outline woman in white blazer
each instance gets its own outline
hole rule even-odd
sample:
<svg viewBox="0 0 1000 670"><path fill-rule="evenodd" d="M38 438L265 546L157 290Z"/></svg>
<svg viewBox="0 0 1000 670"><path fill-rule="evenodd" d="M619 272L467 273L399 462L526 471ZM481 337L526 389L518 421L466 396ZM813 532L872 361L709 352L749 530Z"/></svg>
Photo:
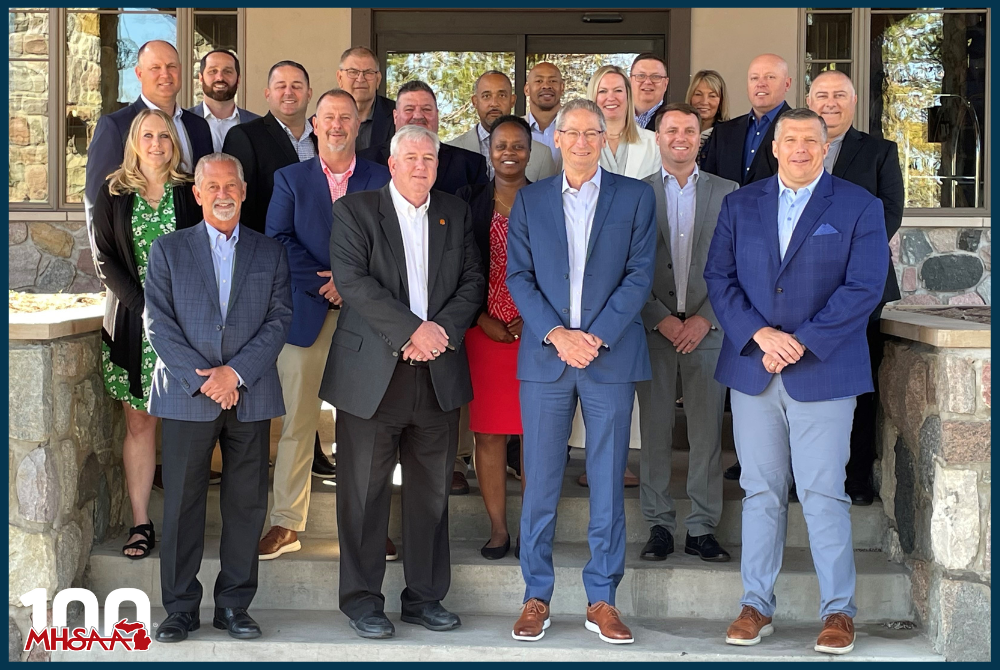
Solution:
<svg viewBox="0 0 1000 670"><path fill-rule="evenodd" d="M628 75L621 68L611 65L605 65L598 69L591 78L588 87L588 97L600 107L605 116L607 126L606 143L600 158L600 167L613 173L642 180L659 169L661 161L654 133L639 127L635 121L633 97Z"/></svg>

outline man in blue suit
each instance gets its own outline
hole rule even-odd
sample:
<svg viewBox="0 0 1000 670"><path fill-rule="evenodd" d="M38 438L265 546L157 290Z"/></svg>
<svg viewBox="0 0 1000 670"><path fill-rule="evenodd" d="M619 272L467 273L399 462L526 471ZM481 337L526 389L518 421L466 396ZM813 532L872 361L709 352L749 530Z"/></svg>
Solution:
<svg viewBox="0 0 1000 670"><path fill-rule="evenodd" d="M591 514L589 537L591 558L582 572L588 600L586 627L608 643L620 644L634 641L614 606L616 590L624 572L625 534L624 479L636 382L652 378L641 312L651 289L655 248L655 196L649 184L603 171L598 164L605 141L606 125L602 111L592 101L579 99L565 104L556 117L556 143L562 154L564 172L521 189L513 206L509 222L507 280L508 288L524 320L518 363L524 436L524 475L527 479L522 511L520 560L526 587L523 612L513 628L514 639L539 640L548 626L549 604L554 588L552 550L558 502L566 463L566 449L578 400L582 406L586 432L586 468L590 486Z"/></svg>
<svg viewBox="0 0 1000 670"><path fill-rule="evenodd" d="M265 561L302 548L297 536L306 526L311 487L309 480L314 458L314 443L321 407L319 391L342 301L332 278L329 252L333 202L348 193L379 189L391 179L386 167L355 157L355 143L360 122L357 105L351 94L338 88L323 93L317 104L313 128L318 140L319 156L281 168L275 173L273 193L266 217L266 234L280 241L286 247L291 267L294 314L288 339L277 361L286 412L275 459L274 502L271 512L271 527L259 544L259 557Z"/></svg>
<svg viewBox="0 0 1000 670"><path fill-rule="evenodd" d="M730 388L735 442L742 469L740 481L743 490L742 612L726 632L726 643L751 646L773 632L771 621L776 605L774 587L781 565L787 525L788 489L794 475L806 522L821 595L820 614L825 622L814 649L829 654L847 654L854 646L855 580L849 497L845 494L845 475L856 396L873 390L866 334L867 318L882 297L889 258L882 203L864 189L824 172L824 159L829 149L826 124L816 113L804 108L786 112L777 120L772 150L778 162L778 175L741 188L724 199L705 270L710 299L725 334L715 379Z"/></svg>
<svg viewBox="0 0 1000 670"><path fill-rule="evenodd" d="M203 553L209 467L216 442L220 441L224 463L220 503L224 528L220 548L221 569L214 588L214 625L240 640L260 637L262 631L246 611L256 593L258 572L257 543L266 516L270 419L285 412L275 363L293 319L287 254L280 243L239 225L241 206L246 194L241 165L233 156L216 153L202 159L196 167L194 193L203 211L205 223L158 238L151 247L145 285L147 337L157 356L149 402L149 414L162 418L164 504L160 570L163 603L168 615L155 634L159 642L180 642L200 626L201 585L197 578Z"/></svg>

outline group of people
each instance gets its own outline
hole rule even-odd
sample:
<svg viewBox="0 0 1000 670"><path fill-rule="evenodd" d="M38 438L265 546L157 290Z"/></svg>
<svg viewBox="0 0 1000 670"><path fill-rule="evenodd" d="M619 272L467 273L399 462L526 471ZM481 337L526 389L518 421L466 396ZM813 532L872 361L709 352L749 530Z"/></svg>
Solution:
<svg viewBox="0 0 1000 670"><path fill-rule="evenodd" d="M361 638L392 637L382 589L386 561L399 555L388 534L392 471L402 465L403 620L438 632L462 625L441 603L450 588L448 498L465 487L465 460L471 455L492 531L481 551L486 559L501 559L513 545L506 519L508 437L521 436L522 511L515 549L527 589L512 637L530 642L545 635L554 588L552 546L568 441L579 406L586 430L586 472L591 502L586 627L609 644L634 641L614 602L625 564L624 492L633 404L638 400L641 438L640 500L650 536L639 558L663 561L674 549L676 511L670 488L674 405L682 393L690 446L685 551L709 562L731 559L714 535L722 513L722 425L728 387L743 490L742 611L725 634L728 644L751 645L770 635L793 475L808 527L822 599L818 651L840 655L854 648L854 568L849 507L870 474L874 439L873 369L879 361L877 320L883 303L899 297L887 247L902 215L902 182L894 144L852 129L856 97L850 77L833 69L812 79L807 108L792 109L784 100L791 83L786 62L768 53L751 61L747 84L752 112L730 121L725 83L714 70L694 75L684 103L666 103L667 65L654 54L640 54L629 69L601 66L590 79L587 98L563 101L563 74L550 62L537 63L527 75L528 115L512 116L517 94L503 72L485 71L475 83L476 127L447 144L439 141L436 92L423 81L406 82L392 100L377 93L382 76L376 54L361 46L343 52L336 87L318 96L312 117L309 74L298 62L280 60L267 74L267 115L258 118L234 104L241 64L229 50L211 51L199 63L204 102L189 111L179 108L180 58L171 44L154 40L138 49L139 101L99 120L88 156L86 197L95 262L108 290L102 347L105 387L125 408L127 431L123 453L134 522L123 554L140 560L157 542L147 510L156 464L155 423L162 421L161 585L167 617L155 634L160 642L179 642L200 626L200 565L213 449L220 447L222 532L213 625L242 640L262 635L248 610L257 587L258 562L298 550L308 519L311 472L336 477L340 606ZM316 431L323 400L336 407L336 465L324 453ZM267 530L270 419L283 416L273 475L274 501Z"/></svg>

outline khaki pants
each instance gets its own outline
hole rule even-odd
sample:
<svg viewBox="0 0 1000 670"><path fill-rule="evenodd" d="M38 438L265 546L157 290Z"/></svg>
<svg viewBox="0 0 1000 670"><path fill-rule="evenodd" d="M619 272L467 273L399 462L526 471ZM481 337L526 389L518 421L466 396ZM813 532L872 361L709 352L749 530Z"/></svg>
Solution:
<svg viewBox="0 0 1000 670"><path fill-rule="evenodd" d="M466 475L469 467L465 462L464 458L473 456L474 450L474 436L469 427L469 405L461 406L459 429L458 449L454 466L454 471Z"/></svg>
<svg viewBox="0 0 1000 670"><path fill-rule="evenodd" d="M316 431L318 427L322 402L318 395L339 313L330 309L318 337L311 347L302 347L286 344L277 358L277 366L286 412L283 421L274 468L274 503L271 513L271 525L283 527L298 532L305 531L311 491L310 480Z"/></svg>

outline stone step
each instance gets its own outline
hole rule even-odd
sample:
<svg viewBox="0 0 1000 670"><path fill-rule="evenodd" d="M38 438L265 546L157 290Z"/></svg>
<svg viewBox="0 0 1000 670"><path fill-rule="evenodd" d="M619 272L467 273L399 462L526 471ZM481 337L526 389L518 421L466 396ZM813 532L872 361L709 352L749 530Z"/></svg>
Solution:
<svg viewBox="0 0 1000 670"><path fill-rule="evenodd" d="M858 625L854 652L834 658L812 651L820 624L775 622L775 633L754 647L737 647L723 643L728 620L626 618L636 642L629 645L607 645L583 627L583 617L552 615L552 623L542 640L530 643L515 641L510 635L514 617L463 615L461 628L437 634L389 615L396 627L396 636L388 640L362 640L354 634L342 613L301 610L277 610L253 607L251 613L262 628L263 637L253 641L234 641L225 631L212 628L212 609L201 610L201 627L184 642L175 644L152 643L146 652L104 651L97 645L90 651L52 653L52 661L286 662L291 661L337 662L408 661L568 661L572 662L613 661L669 662L674 661L804 661L894 661L911 662L944 661L933 652L927 638L918 630L895 630L876 623ZM166 617L162 608L152 609L154 626Z"/></svg>
<svg viewBox="0 0 1000 670"><path fill-rule="evenodd" d="M641 561L637 558L642 545L632 544L627 547L625 575L617 593L617 605L626 616L661 618L702 618L724 620L736 616L742 588L738 547L730 563L708 563L679 551L660 562ZM336 539L302 539L303 550L259 563L259 588L253 605L265 609L337 610L339 549ZM518 615L525 588L519 563L511 553L500 561L487 561L479 555L480 542L455 542L451 543L452 583L444 605L461 614ZM883 553L855 551L857 574L856 596L860 621L914 620L909 573L904 567L889 562ZM159 545L147 559L131 560L120 554L124 536L93 549L88 585L101 602L113 588L136 587L148 594L154 604L161 602L160 587ZM783 571L776 585L777 616L785 620L812 621L818 617L819 591L809 549L793 548L784 552ZM580 571L591 555L584 543L557 543L553 550L557 587L551 606L555 614L583 614L587 604ZM219 538L208 537L201 572L206 606L210 605L215 578L219 570ZM404 589L403 560L388 563L383 587L387 611L399 611L398 595ZM407 547L399 545L401 560Z"/></svg>

